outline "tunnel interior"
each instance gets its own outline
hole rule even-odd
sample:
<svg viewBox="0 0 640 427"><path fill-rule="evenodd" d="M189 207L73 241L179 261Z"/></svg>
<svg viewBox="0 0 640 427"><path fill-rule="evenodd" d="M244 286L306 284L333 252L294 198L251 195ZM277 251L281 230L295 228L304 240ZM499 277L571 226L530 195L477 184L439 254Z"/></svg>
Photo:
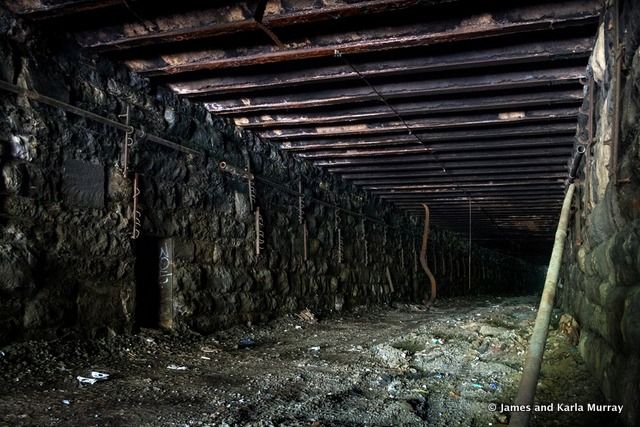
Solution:
<svg viewBox="0 0 640 427"><path fill-rule="evenodd" d="M0 2L0 342L0 420L7 425L118 425L321 426L640 425L640 136L640 4L633 0L492 1L442 0L273 0L152 2L148 0L7 0ZM536 398L524 409L518 407L539 332L543 337L542 371L532 380Z"/></svg>

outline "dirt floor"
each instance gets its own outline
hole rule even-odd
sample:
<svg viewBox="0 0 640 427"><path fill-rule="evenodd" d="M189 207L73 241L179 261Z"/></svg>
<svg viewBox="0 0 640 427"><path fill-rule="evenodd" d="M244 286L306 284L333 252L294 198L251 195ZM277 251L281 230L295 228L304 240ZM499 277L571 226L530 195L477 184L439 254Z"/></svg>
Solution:
<svg viewBox="0 0 640 427"><path fill-rule="evenodd" d="M325 317L315 324L292 315L263 326L235 328L212 336L165 334L147 329L136 335L88 341L69 337L52 342L27 342L3 348L0 354L0 425L46 425L181 426L494 426L507 423L509 415L499 412L500 405L512 403L537 305L535 298L448 299L426 312L417 305L370 309ZM537 398L539 403L596 403L604 401L575 349L564 335L554 329L550 334ZM616 425L616 417L605 412L535 412L533 426L589 426ZM109 379L93 384L78 384L77 376L90 377L91 370L109 374ZM493 403L499 411L488 410Z"/></svg>

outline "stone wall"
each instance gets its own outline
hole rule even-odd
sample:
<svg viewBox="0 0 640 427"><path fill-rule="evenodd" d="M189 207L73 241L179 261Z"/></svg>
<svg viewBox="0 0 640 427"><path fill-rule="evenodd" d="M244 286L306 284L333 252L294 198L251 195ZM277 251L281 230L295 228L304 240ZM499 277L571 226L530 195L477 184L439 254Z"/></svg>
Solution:
<svg viewBox="0 0 640 427"><path fill-rule="evenodd" d="M256 322L309 307L313 311L343 310L358 305L407 301L420 302L425 298L427 279L419 269L416 256L421 235L421 221L412 221L333 177L271 147L227 122L106 60L82 52L69 40L44 36L0 8L0 78L120 122L128 107L132 126L203 152L204 156L186 154L140 139L131 148L128 176L124 177L120 160L124 132L18 95L0 91L0 137L2 178L0 185L0 342L35 337L50 338L73 326L91 335L130 332L136 325L155 326L162 320L158 313L161 305L175 327L207 332L241 322ZM467 246L463 237L435 229L431 238L430 261L445 295L506 290L523 292L538 284L530 265L472 245L473 289L467 289ZM299 179L306 197L304 217L308 227L308 260L303 260L302 229L298 222L297 198L257 180L256 203L264 217L264 249L258 257L255 250L255 217L249 206L246 181L220 171L219 161L242 167L249 158L252 171L297 191ZM310 201L309 196L384 220L387 232L381 224L366 221L367 262L359 218L340 212L344 246L343 263L337 263L336 209ZM139 173L140 237L132 241L132 172ZM171 295L160 291L160 280L172 284Z"/></svg>
<svg viewBox="0 0 640 427"><path fill-rule="evenodd" d="M598 39L590 63L590 71L594 80L593 100L593 141L585 156L574 202L574 216L567 242L559 299L561 307L576 317L581 326L580 352L601 384L606 397L612 401L625 405L624 415L627 425L636 425L640 412L638 402L640 379L640 136L638 132L640 128L640 52L638 48L640 35L640 3L629 0L620 2L620 41L625 46L622 64L620 99L621 110L621 131L617 149L619 156L614 161L616 82L616 60L613 9L608 10L601 24ZM579 136L586 143L589 139L588 113L581 120ZM589 90L582 111L589 112Z"/></svg>

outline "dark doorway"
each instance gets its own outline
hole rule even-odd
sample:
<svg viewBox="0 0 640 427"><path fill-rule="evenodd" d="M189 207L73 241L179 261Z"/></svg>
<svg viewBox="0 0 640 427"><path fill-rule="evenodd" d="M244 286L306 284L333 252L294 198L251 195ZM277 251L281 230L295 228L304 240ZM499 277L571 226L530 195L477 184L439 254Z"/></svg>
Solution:
<svg viewBox="0 0 640 427"><path fill-rule="evenodd" d="M160 290L158 285L159 271L159 266L158 262L160 254L159 239L151 237L141 236L136 241L136 262L135 267L136 289L136 325L139 327L158 328L159 324Z"/></svg>

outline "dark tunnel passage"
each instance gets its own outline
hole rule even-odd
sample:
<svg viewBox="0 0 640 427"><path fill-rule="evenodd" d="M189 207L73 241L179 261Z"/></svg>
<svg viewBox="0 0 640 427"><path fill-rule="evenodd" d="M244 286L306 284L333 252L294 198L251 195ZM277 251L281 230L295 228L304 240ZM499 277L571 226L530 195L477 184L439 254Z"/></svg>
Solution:
<svg viewBox="0 0 640 427"><path fill-rule="evenodd" d="M640 420L640 3L633 0L427 0L245 0L158 2L147 0L0 0L0 425L209 426L637 426Z"/></svg>

